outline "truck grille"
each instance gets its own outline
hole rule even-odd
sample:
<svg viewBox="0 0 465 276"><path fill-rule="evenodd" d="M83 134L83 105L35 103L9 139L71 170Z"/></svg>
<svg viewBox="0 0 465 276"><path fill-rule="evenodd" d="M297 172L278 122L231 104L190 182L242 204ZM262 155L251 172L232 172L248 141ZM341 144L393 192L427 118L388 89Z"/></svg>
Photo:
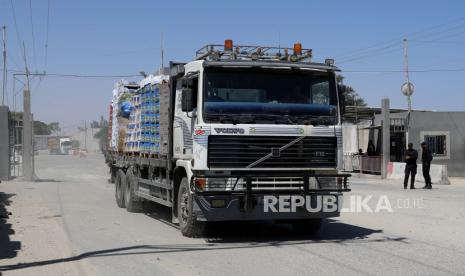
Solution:
<svg viewBox="0 0 465 276"><path fill-rule="evenodd" d="M278 153L276 150L299 138L295 136L246 136L224 135L217 135L208 137L208 164L210 168L245 168L254 162L267 155L274 152L273 156L252 167L255 168L327 168L336 166L336 158L337 142L336 137L306 137Z"/></svg>

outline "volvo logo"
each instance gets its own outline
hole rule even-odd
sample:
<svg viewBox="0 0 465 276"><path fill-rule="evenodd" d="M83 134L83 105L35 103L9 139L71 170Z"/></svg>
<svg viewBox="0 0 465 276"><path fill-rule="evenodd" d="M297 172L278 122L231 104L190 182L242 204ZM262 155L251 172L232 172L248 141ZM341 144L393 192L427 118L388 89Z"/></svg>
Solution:
<svg viewBox="0 0 465 276"><path fill-rule="evenodd" d="M228 134L244 134L245 132L245 130L241 128L215 128L215 130L217 133Z"/></svg>

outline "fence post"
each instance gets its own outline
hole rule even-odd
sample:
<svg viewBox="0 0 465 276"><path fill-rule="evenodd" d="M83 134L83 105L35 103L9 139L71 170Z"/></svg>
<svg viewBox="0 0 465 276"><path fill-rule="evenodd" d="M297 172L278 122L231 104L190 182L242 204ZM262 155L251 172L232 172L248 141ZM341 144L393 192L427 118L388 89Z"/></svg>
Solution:
<svg viewBox="0 0 465 276"><path fill-rule="evenodd" d="M390 160L390 103L388 98L383 98L382 101L382 120L383 118L382 127L382 160L381 175L384 180L387 176L387 167Z"/></svg>

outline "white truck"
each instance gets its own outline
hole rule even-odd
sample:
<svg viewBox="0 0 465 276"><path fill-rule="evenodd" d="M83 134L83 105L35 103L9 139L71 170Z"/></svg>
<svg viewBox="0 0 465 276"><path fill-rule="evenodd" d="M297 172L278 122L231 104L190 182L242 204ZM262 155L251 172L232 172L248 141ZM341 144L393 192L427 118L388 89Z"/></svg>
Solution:
<svg viewBox="0 0 465 276"><path fill-rule="evenodd" d="M143 211L144 202L150 201L170 207L172 211L172 221L179 224L182 234L190 237L200 235L206 224L211 221L270 220L291 223L296 230L311 234L317 232L323 218L340 216L340 208L325 208L339 203L343 192L349 192L348 181L349 175L338 172L342 165L342 138L341 120L344 110L343 87L337 85L335 61L328 59L323 63L311 62L312 51L296 43L293 48L254 46L233 46L232 40L226 40L224 45L208 45L197 51L194 60L186 63L170 63L169 83L160 87L160 105L167 105L167 113L159 113L168 123L167 132L160 137L162 150L156 155L148 155L109 150L106 154L106 161L110 168L111 179L115 184L115 194L117 205L131 212Z"/></svg>
<svg viewBox="0 0 465 276"><path fill-rule="evenodd" d="M69 137L57 136L50 136L52 137L48 137L48 146L50 154L59 155L66 155L70 154L72 147L72 142L70 138Z"/></svg>

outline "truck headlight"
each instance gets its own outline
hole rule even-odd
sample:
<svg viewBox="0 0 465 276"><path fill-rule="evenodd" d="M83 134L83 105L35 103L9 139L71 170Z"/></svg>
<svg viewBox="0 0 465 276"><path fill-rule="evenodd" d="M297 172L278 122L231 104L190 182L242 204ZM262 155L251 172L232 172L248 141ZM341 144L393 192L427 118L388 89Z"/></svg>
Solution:
<svg viewBox="0 0 465 276"><path fill-rule="evenodd" d="M195 178L194 181L195 186L201 191L205 190L206 185L207 181L207 179L205 178Z"/></svg>

